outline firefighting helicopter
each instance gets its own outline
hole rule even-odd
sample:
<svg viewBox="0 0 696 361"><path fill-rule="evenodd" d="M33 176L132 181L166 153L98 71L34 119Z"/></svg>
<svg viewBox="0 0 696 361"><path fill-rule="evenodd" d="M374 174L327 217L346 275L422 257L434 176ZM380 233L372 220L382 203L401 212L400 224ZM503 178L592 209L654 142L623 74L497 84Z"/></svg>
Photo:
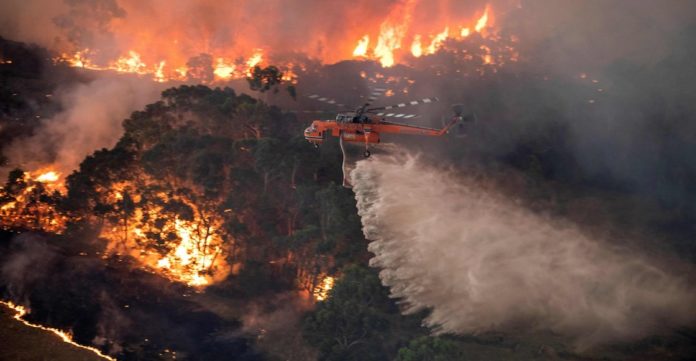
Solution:
<svg viewBox="0 0 696 361"><path fill-rule="evenodd" d="M328 135L338 137L343 150L343 142L364 143L365 149L363 154L366 159L371 153L369 148L370 144L380 143L380 134L388 133L429 136L441 136L448 133L453 126L463 120L462 113L463 108L459 105L454 106L455 115L450 122L440 129L397 123L385 120L388 118L394 118L409 119L417 116L412 114L392 113L387 111L400 108L439 101L437 97L425 98L387 106L375 107L370 107L371 103L387 89L376 88L366 102L352 111L339 112L334 120L315 120L304 131L305 138L317 148L322 144ZM331 99L314 94L308 98L334 105L344 106Z"/></svg>

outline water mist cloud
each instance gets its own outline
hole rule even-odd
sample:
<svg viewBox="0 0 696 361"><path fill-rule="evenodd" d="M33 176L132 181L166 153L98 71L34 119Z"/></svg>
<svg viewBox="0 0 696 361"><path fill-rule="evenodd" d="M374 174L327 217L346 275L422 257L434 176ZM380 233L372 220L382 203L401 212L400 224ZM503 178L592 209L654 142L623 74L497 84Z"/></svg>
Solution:
<svg viewBox="0 0 696 361"><path fill-rule="evenodd" d="M693 322L695 317L692 306L696 300L696 292L686 279L674 275L655 261L589 238L575 227L538 216L508 200L484 190L473 181L428 165L417 157L403 156L378 156L359 162L351 177L366 237L373 242L368 247L375 255L370 265L381 268L380 276L384 284L391 288L392 295L403 299L407 313L430 307L433 311L424 323L439 332L472 333L496 330L550 330L575 338L580 346L642 337L666 327L673 327Z"/></svg>

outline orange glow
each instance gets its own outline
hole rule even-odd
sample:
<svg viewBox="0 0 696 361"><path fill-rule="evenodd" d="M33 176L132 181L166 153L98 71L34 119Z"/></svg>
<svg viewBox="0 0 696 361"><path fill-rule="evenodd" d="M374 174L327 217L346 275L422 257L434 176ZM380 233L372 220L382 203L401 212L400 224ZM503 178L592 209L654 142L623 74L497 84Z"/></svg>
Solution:
<svg viewBox="0 0 696 361"><path fill-rule="evenodd" d="M229 79L233 77L236 67L234 64L226 61L222 58L217 58L215 67L214 72L215 76L220 79Z"/></svg>
<svg viewBox="0 0 696 361"><path fill-rule="evenodd" d="M248 68L252 68L262 62L263 58L263 54L262 50L258 49L257 49L253 55L248 59L246 63Z"/></svg>
<svg viewBox="0 0 696 361"><path fill-rule="evenodd" d="M154 76L155 81L159 82L163 82L166 81L166 77L164 75L163 70L166 63L165 61L161 61L156 68Z"/></svg>
<svg viewBox="0 0 696 361"><path fill-rule="evenodd" d="M315 288L312 293L313 297L316 301L323 301L327 299L330 291L334 286L335 282L335 278L331 276L325 276L319 284Z"/></svg>
<svg viewBox="0 0 696 361"><path fill-rule="evenodd" d="M0 228L7 229L17 228L24 229L41 230L60 234L64 230L67 218L55 209L55 204L49 199L53 192L59 192L64 191L64 185L60 173L47 166L36 171L24 173L22 181L24 185L20 188L6 190L0 186L0 193L6 200L0 204Z"/></svg>
<svg viewBox="0 0 696 361"><path fill-rule="evenodd" d="M449 34L449 29L450 28L446 27L443 32L439 33L434 36L432 41L428 48L428 54L432 54L436 52L441 46L444 41L448 38Z"/></svg>
<svg viewBox="0 0 696 361"><path fill-rule="evenodd" d="M137 53L137 52L130 50L127 57L125 56L120 58L116 61L114 65L114 69L119 72L133 73L142 74L146 74L146 64L142 62L140 54Z"/></svg>
<svg viewBox="0 0 696 361"><path fill-rule="evenodd" d="M181 282L193 287L204 287L224 279L231 271L231 265L227 264L228 245L235 241L229 238L225 239L220 232L223 221L217 213L205 210L183 195L175 195L164 192L149 196L159 200L155 204L136 206L130 215L110 219L102 229L100 236L108 241L106 255L129 255L139 261L143 267L176 282ZM136 205L143 197L138 191L145 186L124 182L112 185L103 201L117 209L121 208L126 193ZM183 219L176 215L164 214L162 205L170 202L184 204L193 211L192 219ZM142 176L141 178L149 183L154 181Z"/></svg>
<svg viewBox="0 0 696 361"><path fill-rule="evenodd" d="M214 261L222 252L221 246L222 242L218 239L211 239L210 242L202 240L197 224L176 219L174 223L174 227L180 240L178 245L162 258L157 261L157 267L162 269L176 278L192 286L204 286L210 284L213 279L205 274L213 265ZM142 237L142 233L139 229L135 229L134 233L138 236ZM207 232L213 234L216 230L211 227Z"/></svg>
<svg viewBox="0 0 696 361"><path fill-rule="evenodd" d="M486 8L483 15L479 18L474 28L476 32L480 32L485 28L486 28L489 18L489 6L486 6Z"/></svg>
<svg viewBox="0 0 696 361"><path fill-rule="evenodd" d="M231 271L231 265L227 264L228 246L234 242L229 235L223 236L220 231L223 222L219 214L206 210L183 195L173 195L162 192L150 197L158 197L159 205L130 205L132 211L127 214L123 214L125 198L136 204L143 198L137 190L146 186L124 182L112 185L111 189L99 190L103 197L102 202L111 206L115 213L105 221L100 236L108 241L106 254L130 255L140 262L143 267L153 271L173 281L185 283L194 287L203 287L224 279ZM68 216L55 208L54 192L64 192L65 187L60 173L48 167L25 173L22 181L6 190L0 186L0 229L29 229L62 234L69 220ZM163 216L162 205L169 202L185 204L194 214L185 220L171 214Z"/></svg>
<svg viewBox="0 0 696 361"><path fill-rule="evenodd" d="M180 67L176 69L175 68L175 73L178 77L179 78L184 78L186 77L188 73L188 69L185 67Z"/></svg>
<svg viewBox="0 0 696 361"><path fill-rule="evenodd" d="M368 35L364 35L359 41L357 46L356 47L353 52L353 56L356 57L362 57L366 56L369 44L369 37Z"/></svg>
<svg viewBox="0 0 696 361"><path fill-rule="evenodd" d="M421 43L421 36L419 35L415 35L413 42L411 46L411 52L413 56L417 58L420 57L423 53Z"/></svg>
<svg viewBox="0 0 696 361"><path fill-rule="evenodd" d="M374 50L375 55L383 67L389 67L393 66L395 62L394 55L394 51L400 48L403 35L398 28L384 24L383 25L378 40L377 45Z"/></svg>
<svg viewBox="0 0 696 361"><path fill-rule="evenodd" d="M106 65L97 65L90 60L92 53L88 48L77 52L71 55L64 53L60 56L54 59L55 62L61 62L73 67L77 67L86 69L103 71L107 70L114 71L121 73L128 73L149 76L154 80L158 82L164 82L174 80L185 80L189 72L188 66L180 66L173 69L169 66L167 60L160 60L155 62L150 65L144 61L140 53L133 50L128 51L128 55L122 56ZM263 56L263 51L260 49L255 49L241 67L234 63L223 58L216 58L215 63L211 64L214 70L215 81L234 79L239 79L250 74L254 66L259 65L264 61Z"/></svg>
<svg viewBox="0 0 696 361"><path fill-rule="evenodd" d="M396 61L394 52L401 47L402 41L406 34L411 21L413 11L416 4L416 0L411 0L394 7L387 17L381 24L377 44L373 50L374 56L380 62L383 67L390 67L394 65Z"/></svg>
<svg viewBox="0 0 696 361"><path fill-rule="evenodd" d="M484 54L482 59L485 65L486 64L493 64L493 58L491 54L491 49L488 47L484 45L483 45L479 48L484 51Z"/></svg>
<svg viewBox="0 0 696 361"><path fill-rule="evenodd" d="M31 323L23 319L24 316L30 312L23 306L15 304L10 301L0 301L0 303L15 311L14 319L29 327L39 329L50 332L59 337L64 342L81 349L87 350L107 360L116 361L116 359L105 354L100 350L94 347L79 344L73 341L72 335L68 332L53 328Z"/></svg>
<svg viewBox="0 0 696 361"><path fill-rule="evenodd" d="M35 179L37 182L46 183L52 183L58 181L60 177L60 173L51 170L43 173L37 176Z"/></svg>
<svg viewBox="0 0 696 361"><path fill-rule="evenodd" d="M292 84L296 84L298 76L297 75L292 69L293 68L292 64L289 64L287 69L283 72L281 79L286 82L288 82Z"/></svg>
<svg viewBox="0 0 696 361"><path fill-rule="evenodd" d="M173 81L195 81L209 83L243 78L249 75L254 66L276 65L284 74L291 70L291 63L298 67L303 64L292 54L301 54L325 64L356 58L376 60L385 68L433 53L446 46L446 40L451 39L461 41L477 33L490 42L496 42L500 36L493 27L494 8L488 5L473 14L445 13L415 22L415 17L427 0L405 0L392 3L385 14L369 14L357 22L349 21L342 23L341 33L325 33L318 31L293 48L284 48L285 42L280 42L263 34L249 33L228 42L213 42L217 35L214 27L204 30L202 37L192 37L175 26L156 34L139 25L148 20L142 17L136 9L138 5L134 0L124 0L122 5L130 17L111 24L118 48L116 56L106 55L114 53L114 49L84 48L66 50L60 49L62 55L54 59L70 66L93 70L106 70L147 76L158 82ZM210 78L196 79L202 72L191 69L190 59L204 53L210 61L214 76ZM461 53L461 60L471 60L473 55ZM449 5L443 0L435 0L442 3L438 8L446 9ZM199 62L197 66L208 66Z"/></svg>
<svg viewBox="0 0 696 361"><path fill-rule="evenodd" d="M445 46L446 39L464 39L468 37L474 32L480 33L484 38L495 41L497 39L495 33L489 33L486 29L490 28L492 12L490 6L486 6L480 17L459 23L459 32L450 32L450 26L444 26L444 30L438 33L432 33L424 35L412 32L413 28L419 27L420 24L410 24L416 1L412 0L394 7L391 12L381 23L376 44L371 53L369 51L369 36L365 35L359 40L353 51L353 57L369 57L380 62L383 67L390 67L400 61L402 43L404 38L411 37L410 54L415 58L436 53L439 49ZM484 64L493 64L493 56L488 53L480 57ZM461 57L466 60L472 60L471 54L465 54ZM430 39L429 43L423 44L423 38ZM507 51L513 54L515 50L508 47Z"/></svg>

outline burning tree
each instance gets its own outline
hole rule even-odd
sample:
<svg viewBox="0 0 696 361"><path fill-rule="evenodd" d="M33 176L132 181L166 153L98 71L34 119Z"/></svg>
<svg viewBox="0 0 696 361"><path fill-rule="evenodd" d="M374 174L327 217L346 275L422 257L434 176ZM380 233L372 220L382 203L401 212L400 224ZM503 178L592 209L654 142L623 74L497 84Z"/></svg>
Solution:
<svg viewBox="0 0 696 361"><path fill-rule="evenodd" d="M57 190L61 187L59 182L59 174L52 171L40 171L32 173L26 172L20 169L15 169L10 172L4 186L0 187L0 228L12 228L19 227L56 233L61 233L64 229L66 218L57 207L62 199L62 194Z"/></svg>
<svg viewBox="0 0 696 361"><path fill-rule="evenodd" d="M319 164L314 153L297 134L303 125L294 117L245 95L238 95L230 89L212 89L202 86L184 86L164 91L162 100L147 107L124 121L125 134L113 149L101 149L85 159L78 170L66 179L67 194L58 202L70 229L89 227L100 229L99 236L107 242L106 256L131 256L151 271L193 286L206 286L220 281L251 263L263 265L261 275L281 280L291 287L297 286L314 294L316 289L325 289L334 263L331 253L352 237L361 238L356 216L354 227L346 228L342 220L351 212L349 197L340 187L325 188L315 181Z"/></svg>

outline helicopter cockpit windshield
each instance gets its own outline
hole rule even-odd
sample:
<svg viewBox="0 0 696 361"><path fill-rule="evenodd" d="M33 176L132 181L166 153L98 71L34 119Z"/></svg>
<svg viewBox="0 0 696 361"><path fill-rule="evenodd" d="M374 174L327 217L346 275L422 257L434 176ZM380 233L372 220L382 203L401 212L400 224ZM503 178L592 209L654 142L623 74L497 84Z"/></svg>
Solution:
<svg viewBox="0 0 696 361"><path fill-rule="evenodd" d="M340 114L336 116L336 121L340 123L346 123L353 122L353 118L355 118L351 115L345 114Z"/></svg>
<svg viewBox="0 0 696 361"><path fill-rule="evenodd" d="M364 115L344 114L340 114L336 116L336 121L340 123L371 123L370 119L369 117Z"/></svg>

